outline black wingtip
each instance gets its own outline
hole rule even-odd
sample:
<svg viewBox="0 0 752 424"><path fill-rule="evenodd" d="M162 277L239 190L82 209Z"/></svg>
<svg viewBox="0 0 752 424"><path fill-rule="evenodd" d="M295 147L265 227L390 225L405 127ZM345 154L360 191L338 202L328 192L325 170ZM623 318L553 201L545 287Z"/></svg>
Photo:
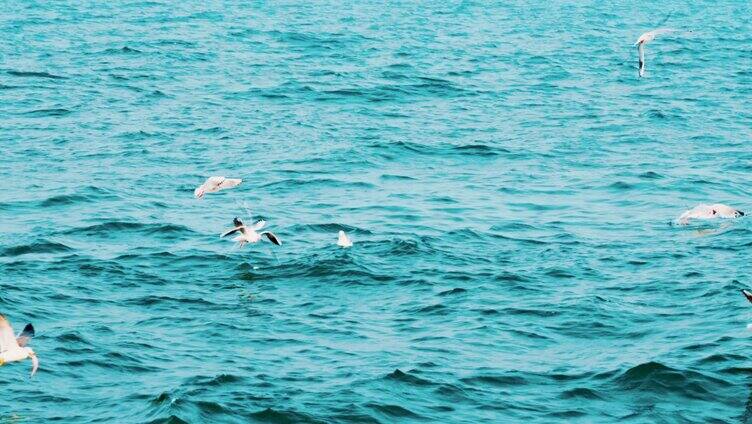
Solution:
<svg viewBox="0 0 752 424"><path fill-rule="evenodd" d="M741 291L742 293L751 304L752 302L752 292L749 291L745 289L742 289Z"/></svg>
<svg viewBox="0 0 752 424"><path fill-rule="evenodd" d="M35 335L35 330L32 324L30 323L28 323L24 328L21 334L24 335L31 337L34 337Z"/></svg>
<svg viewBox="0 0 752 424"><path fill-rule="evenodd" d="M270 232L263 233L265 234L268 239L270 241L274 244L280 246L281 246L282 243L281 242L276 236L276 235Z"/></svg>

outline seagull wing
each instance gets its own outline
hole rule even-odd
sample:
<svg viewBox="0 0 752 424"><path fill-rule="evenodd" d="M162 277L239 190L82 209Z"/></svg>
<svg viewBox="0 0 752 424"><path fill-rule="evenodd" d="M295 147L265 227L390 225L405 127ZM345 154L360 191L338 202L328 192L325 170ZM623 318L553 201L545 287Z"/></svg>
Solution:
<svg viewBox="0 0 752 424"><path fill-rule="evenodd" d="M194 190L194 196L199 199L203 198L203 197L205 193L205 186L203 185L201 185Z"/></svg>
<svg viewBox="0 0 752 424"><path fill-rule="evenodd" d="M264 232L259 235L266 236L269 241L276 245L280 245L282 244L278 237L274 234L271 232Z"/></svg>
<svg viewBox="0 0 752 424"><path fill-rule="evenodd" d="M638 44L639 66L639 75L641 78L644 74L645 63L644 58L644 43L640 43Z"/></svg>
<svg viewBox="0 0 752 424"><path fill-rule="evenodd" d="M256 231L261 229L262 228L266 225L266 221L262 220L259 220L254 224L252 228Z"/></svg>
<svg viewBox="0 0 752 424"><path fill-rule="evenodd" d="M6 318L2 315L0 315L0 352L6 351L11 349L18 348L18 344L15 337L13 330L10 324Z"/></svg>
<svg viewBox="0 0 752 424"><path fill-rule="evenodd" d="M23 330L16 339L17 342L20 347L26 347L30 341L35 335L35 331L33 325L29 323L25 326Z"/></svg>
<svg viewBox="0 0 752 424"><path fill-rule="evenodd" d="M226 179L225 177L219 176L213 176L208 178L204 184L207 185L216 186L220 186Z"/></svg>
<svg viewBox="0 0 752 424"><path fill-rule="evenodd" d="M341 230L340 231L338 235L338 240L337 245L343 247L348 247L352 246L352 242L345 232Z"/></svg>
<svg viewBox="0 0 752 424"><path fill-rule="evenodd" d="M242 179L237 179L225 178L217 185L222 189L226 189L234 187L238 185L242 182Z"/></svg>
<svg viewBox="0 0 752 424"><path fill-rule="evenodd" d="M239 232L243 233L245 229L245 226L240 226L229 230L225 232L220 235L220 238Z"/></svg>
<svg viewBox="0 0 752 424"><path fill-rule="evenodd" d="M672 32L674 32L677 30L670 28L662 28L651 31L651 33L655 36L656 36Z"/></svg>
<svg viewBox="0 0 752 424"><path fill-rule="evenodd" d="M39 360L36 354L32 354L30 355L32 362L32 367L31 376L32 378L37 371L39 366Z"/></svg>
<svg viewBox="0 0 752 424"><path fill-rule="evenodd" d="M751 304L752 302L752 292L748 291L750 290L742 289L741 291L746 298Z"/></svg>

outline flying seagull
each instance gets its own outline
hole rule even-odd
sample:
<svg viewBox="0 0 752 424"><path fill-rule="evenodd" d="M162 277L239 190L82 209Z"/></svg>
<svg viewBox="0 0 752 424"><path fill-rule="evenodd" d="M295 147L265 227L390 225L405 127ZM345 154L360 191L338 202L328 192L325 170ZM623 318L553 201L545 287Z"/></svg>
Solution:
<svg viewBox="0 0 752 424"><path fill-rule="evenodd" d="M194 194L197 199L202 199L205 193L211 193L230 188L234 187L238 185L242 182L242 179L237 179L227 178L220 176L212 176L207 179L203 184L195 189Z"/></svg>
<svg viewBox="0 0 752 424"><path fill-rule="evenodd" d="M224 237L238 232L240 234L232 240L239 242L239 247L242 247L246 243L258 243L262 238L262 236L266 237L269 241L276 245L280 245L282 244L278 237L271 232L264 232L258 233L257 231L264 227L266 223L263 219L250 226L246 226L239 218L235 217L233 221L235 227L221 234L220 237Z"/></svg>
<svg viewBox="0 0 752 424"><path fill-rule="evenodd" d="M39 364L38 358L33 350L26 346L35 334L32 324L27 324L21 333L16 337L10 324L4 315L0 314L0 366L12 362L21 361L28 358L32 359L32 366L31 377L35 374L38 368Z"/></svg>
<svg viewBox="0 0 752 424"><path fill-rule="evenodd" d="M705 204L701 204L683 213L677 220L679 224L684 225L689 224L690 220L697 219L704 220L720 218L737 218L745 215L744 212L723 204L715 204L709 205Z"/></svg>
<svg viewBox="0 0 752 424"><path fill-rule="evenodd" d="M346 248L350 247L354 244L344 231L340 230L338 234L338 238L337 245L341 247Z"/></svg>
<svg viewBox="0 0 752 424"><path fill-rule="evenodd" d="M633 45L638 47L639 63L639 75L641 78L644 74L645 68L644 49L644 46L655 39L656 36L664 34L675 31L674 29L663 28L647 32L643 34L639 37L637 42Z"/></svg>

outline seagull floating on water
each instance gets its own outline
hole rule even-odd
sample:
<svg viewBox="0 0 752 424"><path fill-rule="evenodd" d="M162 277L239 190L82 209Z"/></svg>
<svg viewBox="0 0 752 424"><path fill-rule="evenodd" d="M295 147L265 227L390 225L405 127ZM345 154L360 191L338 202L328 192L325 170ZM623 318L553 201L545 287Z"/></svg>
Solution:
<svg viewBox="0 0 752 424"><path fill-rule="evenodd" d="M337 245L344 248L352 247L353 243L351 240L343 230L340 230L338 234L338 238Z"/></svg>
<svg viewBox="0 0 752 424"><path fill-rule="evenodd" d="M685 212L678 218L677 222L682 225L689 224L690 220L697 219L704 220L720 218L737 218L745 215L744 212L723 204L715 204L709 205L705 204L701 204Z"/></svg>
<svg viewBox="0 0 752 424"><path fill-rule="evenodd" d="M271 242L276 245L280 245L282 244L278 237L271 232L264 232L258 233L257 231L264 227L266 223L263 219L250 226L245 226L240 219L236 217L233 221L235 227L221 234L220 237L224 237L238 232L240 234L232 240L239 242L239 247L242 247L246 243L258 243L262 238L262 236L267 238Z"/></svg>
<svg viewBox="0 0 752 424"><path fill-rule="evenodd" d="M673 29L663 28L647 32L643 34L639 37L637 41L634 45L638 47L639 63L639 75L641 78L644 74L645 68L644 49L644 46L655 39L656 36L676 31Z"/></svg>
<svg viewBox="0 0 752 424"><path fill-rule="evenodd" d="M195 189L194 194L196 198L201 199L207 193L211 193L219 191L225 189L232 188L238 185L242 182L242 179L237 179L227 178L220 176L212 176L207 179L203 184Z"/></svg>
<svg viewBox="0 0 752 424"><path fill-rule="evenodd" d="M21 333L16 337L10 324L6 318L0 314L0 366L7 363L21 361L28 358L32 359L32 366L31 377L35 374L38 368L39 364L38 358L33 350L26 346L35 334L32 324L27 324Z"/></svg>

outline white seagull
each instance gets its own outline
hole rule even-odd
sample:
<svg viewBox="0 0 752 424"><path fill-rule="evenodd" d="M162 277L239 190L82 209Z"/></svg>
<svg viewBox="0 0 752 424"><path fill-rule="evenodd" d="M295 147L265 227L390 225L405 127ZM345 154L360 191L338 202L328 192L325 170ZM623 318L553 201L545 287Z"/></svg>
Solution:
<svg viewBox="0 0 752 424"><path fill-rule="evenodd" d="M639 75L641 78L644 74L645 68L644 49L644 46L655 39L659 35L676 31L673 29L664 28L662 29L658 29L651 31L645 33L640 36L637 41L634 45L638 47L639 62Z"/></svg>
<svg viewBox="0 0 752 424"><path fill-rule="evenodd" d="M242 179L237 179L227 178L220 176L212 176L207 179L203 184L195 189L194 192L195 197L201 200L206 193L210 193L234 187L238 185L242 182Z"/></svg>
<svg viewBox="0 0 752 424"><path fill-rule="evenodd" d="M737 218L745 215L744 212L723 204L715 204L709 205L705 204L701 204L685 212L678 218L677 222L682 225L689 224L690 220L697 219L704 220L720 218Z"/></svg>
<svg viewBox="0 0 752 424"><path fill-rule="evenodd" d="M262 238L264 236L271 242L276 245L281 245L282 243L276 235L270 232L264 232L258 233L257 231L264 227L266 223L263 219L250 226L251 227L244 225L242 221L236 217L233 221L235 227L221 234L220 237L224 237L234 233L239 232L240 234L232 240L239 242L239 247L242 247L246 243L258 243Z"/></svg>
<svg viewBox="0 0 752 424"><path fill-rule="evenodd" d="M352 247L353 243L351 240L343 230L340 230L338 234L338 238L337 245L344 248Z"/></svg>
<svg viewBox="0 0 752 424"><path fill-rule="evenodd" d="M6 318L0 314L0 366L12 362L21 361L28 358L32 359L32 366L31 377L35 374L38 368L39 364L38 358L33 350L26 346L35 334L32 324L27 324L21 333L16 337L10 324Z"/></svg>

